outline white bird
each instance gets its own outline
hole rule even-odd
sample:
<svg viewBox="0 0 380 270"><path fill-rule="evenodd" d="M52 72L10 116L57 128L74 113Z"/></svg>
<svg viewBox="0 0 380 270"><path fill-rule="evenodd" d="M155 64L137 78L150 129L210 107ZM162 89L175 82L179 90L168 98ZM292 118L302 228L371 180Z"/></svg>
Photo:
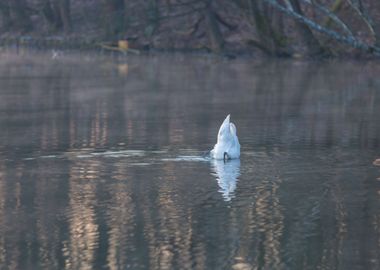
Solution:
<svg viewBox="0 0 380 270"><path fill-rule="evenodd" d="M52 54L51 59L55 60L56 59L61 58L63 56L63 52L58 50L54 50L54 48L51 52Z"/></svg>
<svg viewBox="0 0 380 270"><path fill-rule="evenodd" d="M236 159L240 157L240 146L238 138L236 132L236 128L234 124L230 120L230 115L228 115L223 122L220 128L218 133L217 142L213 148L210 153L211 158L218 159L216 160Z"/></svg>

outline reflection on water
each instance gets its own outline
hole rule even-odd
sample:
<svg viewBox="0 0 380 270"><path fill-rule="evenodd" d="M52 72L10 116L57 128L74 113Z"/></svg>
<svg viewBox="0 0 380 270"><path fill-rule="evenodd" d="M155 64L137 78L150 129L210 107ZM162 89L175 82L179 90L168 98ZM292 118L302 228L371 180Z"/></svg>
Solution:
<svg viewBox="0 0 380 270"><path fill-rule="evenodd" d="M52 61L50 55L18 56L1 53L0 69L0 269L380 269L380 192L379 169L371 163L379 157L380 125L378 118L380 111L380 65L374 62L362 63L253 62L242 60L230 61L192 56L130 57L126 59L65 55ZM236 121L242 148L241 160L221 162L207 160L200 155L215 144L220 118L230 112Z"/></svg>
<svg viewBox="0 0 380 270"><path fill-rule="evenodd" d="M225 162L222 160L212 160L213 166L213 170L215 174L220 190L225 201L230 201L233 197L233 193L236 188L236 183L240 174L240 159L234 160L229 160Z"/></svg>

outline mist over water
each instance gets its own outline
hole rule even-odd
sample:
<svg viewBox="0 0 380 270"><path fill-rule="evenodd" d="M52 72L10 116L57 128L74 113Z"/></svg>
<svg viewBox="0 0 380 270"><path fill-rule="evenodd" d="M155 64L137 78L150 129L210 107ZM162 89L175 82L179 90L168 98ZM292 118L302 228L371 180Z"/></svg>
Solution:
<svg viewBox="0 0 380 270"><path fill-rule="evenodd" d="M372 165L373 160L380 157L380 64L375 62L329 62L226 60L215 57L174 55L113 57L95 55L65 54L54 60L49 53L16 55L2 52L0 64L0 269L380 269L380 168ZM242 147L240 161L216 162L203 157L203 153L213 147L220 124L227 114L231 114Z"/></svg>

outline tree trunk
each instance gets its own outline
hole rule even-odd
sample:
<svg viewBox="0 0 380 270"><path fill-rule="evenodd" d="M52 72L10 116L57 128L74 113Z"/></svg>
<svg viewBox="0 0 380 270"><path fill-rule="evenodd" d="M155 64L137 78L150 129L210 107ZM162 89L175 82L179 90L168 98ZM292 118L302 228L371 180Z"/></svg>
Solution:
<svg viewBox="0 0 380 270"><path fill-rule="evenodd" d="M66 32L67 33L71 31L71 25L70 6L70 0L59 0L60 18L61 16L62 25L64 32Z"/></svg>
<svg viewBox="0 0 380 270"><path fill-rule="evenodd" d="M150 27L151 31L151 36L159 26L158 27L159 20L159 16L158 5L157 0L149 0L148 7L148 11L147 9L148 15L148 27Z"/></svg>
<svg viewBox="0 0 380 270"><path fill-rule="evenodd" d="M380 47L380 22L375 22L374 26L375 36L375 45L376 47Z"/></svg>
<svg viewBox="0 0 380 270"><path fill-rule="evenodd" d="M41 12L42 12L44 18L47 22L50 28L51 27L55 29L53 30L57 30L58 28L58 24L56 15L54 11L51 3L50 0L42 0L41 4L42 8Z"/></svg>
<svg viewBox="0 0 380 270"><path fill-rule="evenodd" d="M125 4L124 0L106 0L104 1L105 7L105 22L106 35L110 38L117 38L117 36L121 34L120 33L124 31L125 11Z"/></svg>
<svg viewBox="0 0 380 270"><path fill-rule="evenodd" d="M2 26L6 31L10 29L12 25L10 10L9 0L3 0L3 2L0 6L0 11L2 19Z"/></svg>
<svg viewBox="0 0 380 270"><path fill-rule="evenodd" d="M301 37L307 46L308 52L310 55L315 56L320 55L325 53L324 49L323 49L318 40L313 34L309 27L301 22L297 21L296 20L296 25L298 29L298 31ZM290 0L290 2L294 11L299 14L303 16L304 16L300 4L298 0Z"/></svg>
<svg viewBox="0 0 380 270"><path fill-rule="evenodd" d="M53 0L53 2L51 4L54 21L55 30L62 30L63 26L63 24L60 11L60 5L59 1L61 0Z"/></svg>
<svg viewBox="0 0 380 270"><path fill-rule="evenodd" d="M263 45L268 48L268 50L273 52L274 48L273 47L273 40L268 40L270 30L269 29L270 26L267 18L264 13L262 9L258 4L257 0L251 0L250 6L251 12L255 25L256 30L260 40Z"/></svg>
<svg viewBox="0 0 380 270"><path fill-rule="evenodd" d="M13 24L18 30L27 31L31 31L33 28L29 13L28 12L28 8L27 4L25 0L13 0L9 1L10 12L12 19Z"/></svg>
<svg viewBox="0 0 380 270"><path fill-rule="evenodd" d="M281 13L271 7L266 5L262 0L236 0L236 2L245 13L247 14L249 23L255 26L257 38L258 40L251 39L247 42L248 44L258 48L262 51L268 55L273 56L291 56L287 48L286 49L285 35L283 30L282 19L283 17Z"/></svg>
<svg viewBox="0 0 380 270"><path fill-rule="evenodd" d="M210 46L212 51L219 53L223 51L224 47L224 43L225 43L220 29L217 21L215 12L212 6L212 0L207 6L205 12L206 12L205 16L207 24L207 30L210 42Z"/></svg>
<svg viewBox="0 0 380 270"><path fill-rule="evenodd" d="M376 47L380 47L380 19L375 19L374 22L373 29L375 33L375 45ZM380 12L380 1L374 1L376 2L372 3L372 8L374 12ZM371 17L376 18L376 14L375 14Z"/></svg>

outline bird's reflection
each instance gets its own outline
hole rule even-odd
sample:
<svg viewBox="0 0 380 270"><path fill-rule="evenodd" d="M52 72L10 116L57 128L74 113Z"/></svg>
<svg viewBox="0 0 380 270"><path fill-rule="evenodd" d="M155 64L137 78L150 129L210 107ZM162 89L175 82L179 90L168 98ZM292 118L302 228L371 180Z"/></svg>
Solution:
<svg viewBox="0 0 380 270"><path fill-rule="evenodd" d="M219 187L219 192L222 193L223 199L226 201L230 201L234 196L234 192L236 188L236 184L239 176L240 176L240 159L235 159L233 160L228 160L226 163L222 160L212 160L212 167L213 173L216 177Z"/></svg>

